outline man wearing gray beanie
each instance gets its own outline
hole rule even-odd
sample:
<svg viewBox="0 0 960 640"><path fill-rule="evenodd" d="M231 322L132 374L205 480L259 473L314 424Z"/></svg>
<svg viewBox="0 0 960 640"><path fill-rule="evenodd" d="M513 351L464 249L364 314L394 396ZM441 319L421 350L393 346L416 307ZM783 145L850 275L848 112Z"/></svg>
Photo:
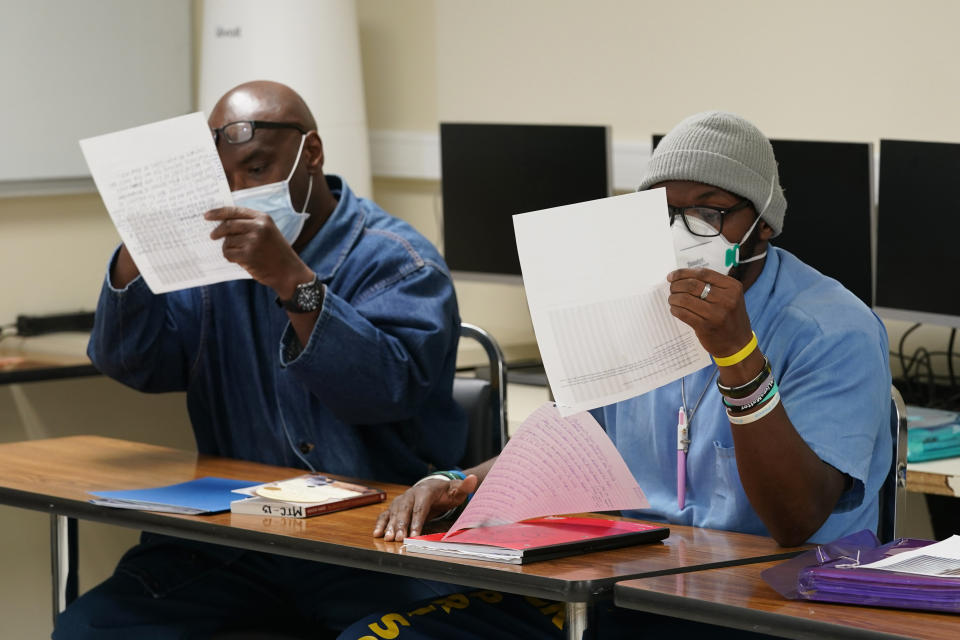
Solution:
<svg viewBox="0 0 960 640"><path fill-rule="evenodd" d="M879 318L846 288L768 242L783 230L786 208L771 143L755 126L737 115L716 111L697 114L682 121L658 144L638 188L665 188L673 239L680 268L668 275L670 313L693 328L702 345L713 357L712 365L646 394L592 411L609 435L649 500L650 509L625 514L643 519L771 536L784 546L825 542L878 525L878 495L891 463L890 376L886 330ZM465 472L465 479L419 484L398 498L379 519L374 535L393 540L420 533L425 520L463 503L493 465L489 461ZM639 628L648 632L689 630L716 638L722 635L717 628L648 615L612 608L597 613L598 637L633 637ZM498 609L495 615L473 606L470 613L443 619L459 631L471 628L471 614L509 630L536 618ZM402 628L398 639L444 636L415 630L416 625ZM340 638L344 640L366 632L367 627L357 622Z"/></svg>
<svg viewBox="0 0 960 640"><path fill-rule="evenodd" d="M657 145L639 189L665 187L674 242L681 268L669 275L671 313L694 329L703 347L713 356L714 365L644 395L600 410L601 420L649 498L654 515L671 522L771 535L783 545L829 541L864 528L877 530L878 495L891 461L888 339L883 323L849 291L787 252L767 244L783 230L786 206L770 141L753 124L734 114L715 111L697 114L682 121ZM680 406L686 417L686 441L675 461L667 444L652 449L643 443L666 443Z"/></svg>

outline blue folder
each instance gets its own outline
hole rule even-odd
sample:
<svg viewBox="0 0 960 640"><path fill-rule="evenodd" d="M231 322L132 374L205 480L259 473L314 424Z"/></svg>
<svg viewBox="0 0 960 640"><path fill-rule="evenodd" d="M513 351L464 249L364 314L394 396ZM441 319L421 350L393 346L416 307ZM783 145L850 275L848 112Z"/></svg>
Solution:
<svg viewBox="0 0 960 640"><path fill-rule="evenodd" d="M908 430L908 462L918 462L960 456L960 415L954 412L911 406L907 406Z"/></svg>
<svg viewBox="0 0 960 640"><path fill-rule="evenodd" d="M256 482L217 477L203 477L195 480L167 486L144 489L88 492L94 497L89 501L98 505L132 509L196 515L230 510L231 501L239 498L232 490L253 486L261 483Z"/></svg>

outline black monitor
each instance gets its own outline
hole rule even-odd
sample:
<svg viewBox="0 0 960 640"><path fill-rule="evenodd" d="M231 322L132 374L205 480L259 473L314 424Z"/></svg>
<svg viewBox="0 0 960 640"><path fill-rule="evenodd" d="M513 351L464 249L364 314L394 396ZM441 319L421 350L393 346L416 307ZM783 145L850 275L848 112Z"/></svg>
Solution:
<svg viewBox="0 0 960 640"><path fill-rule="evenodd" d="M443 212L443 240L445 261L456 274L519 280L520 268L511 216L516 214L606 197L610 195L611 173L609 127L596 126L457 123L440 123Z"/></svg>
<svg viewBox="0 0 960 640"><path fill-rule="evenodd" d="M778 167L780 179L788 205L782 233L772 240L772 244L787 250L822 273L836 279L866 304L872 307L871 202L871 147L869 143L781 140L771 140ZM662 136L654 136L654 147Z"/></svg>
<svg viewBox="0 0 960 640"><path fill-rule="evenodd" d="M881 140L877 235L877 279L876 300L877 312L884 317L960 328L960 293L954 283L954 272L960 264L958 260L957 235L960 231L960 215L951 210L957 195L953 188L960 173L960 144L893 140Z"/></svg>

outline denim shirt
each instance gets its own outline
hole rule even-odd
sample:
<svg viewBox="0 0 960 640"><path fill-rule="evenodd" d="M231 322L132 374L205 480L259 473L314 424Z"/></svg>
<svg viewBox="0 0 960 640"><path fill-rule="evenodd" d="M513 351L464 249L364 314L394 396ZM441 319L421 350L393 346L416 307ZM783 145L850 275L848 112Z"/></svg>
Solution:
<svg viewBox="0 0 960 640"><path fill-rule="evenodd" d="M761 275L745 293L746 308L760 347L769 360L780 391L782 403L795 429L819 458L854 479L851 488L844 493L822 527L810 537L810 542L826 542L863 529L877 529L878 493L891 464L889 347L885 327L876 315L838 282L817 272L788 252L771 246ZM620 451L651 504L651 509L631 515L681 524L770 535L750 503L740 481L730 425L715 384L713 364L684 378L687 407L690 411L704 394L689 424L691 441L687 459L687 489L684 509L677 507L676 425L681 399L680 380L638 397L593 411ZM762 422L748 427L762 429Z"/></svg>
<svg viewBox="0 0 960 640"><path fill-rule="evenodd" d="M134 388L149 392L186 391L187 404L199 452L285 466L312 467L325 472L386 481L411 482L431 469L455 467L466 446L466 419L451 397L459 330L458 308L449 272L437 250L409 225L387 214L372 201L357 197L338 176L327 175L328 184L339 201L332 215L299 254L327 288L319 317L302 351L285 312L275 304L275 291L252 280L237 280L154 296L140 276L120 290L111 287L108 270L97 307L96 322L88 348L89 357L102 372Z"/></svg>

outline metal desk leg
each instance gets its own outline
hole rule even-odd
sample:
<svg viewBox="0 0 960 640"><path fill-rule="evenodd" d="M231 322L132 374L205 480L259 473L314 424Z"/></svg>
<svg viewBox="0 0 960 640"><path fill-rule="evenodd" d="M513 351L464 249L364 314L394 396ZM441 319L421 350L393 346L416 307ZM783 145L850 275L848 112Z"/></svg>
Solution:
<svg viewBox="0 0 960 640"><path fill-rule="evenodd" d="M59 613L63 611L77 596L77 523L76 519L54 514L51 518L51 557L53 614L54 624Z"/></svg>
<svg viewBox="0 0 960 640"><path fill-rule="evenodd" d="M566 640L588 640L594 637L593 629L592 608L589 603L581 602L567 602L565 605L565 620L564 625Z"/></svg>

